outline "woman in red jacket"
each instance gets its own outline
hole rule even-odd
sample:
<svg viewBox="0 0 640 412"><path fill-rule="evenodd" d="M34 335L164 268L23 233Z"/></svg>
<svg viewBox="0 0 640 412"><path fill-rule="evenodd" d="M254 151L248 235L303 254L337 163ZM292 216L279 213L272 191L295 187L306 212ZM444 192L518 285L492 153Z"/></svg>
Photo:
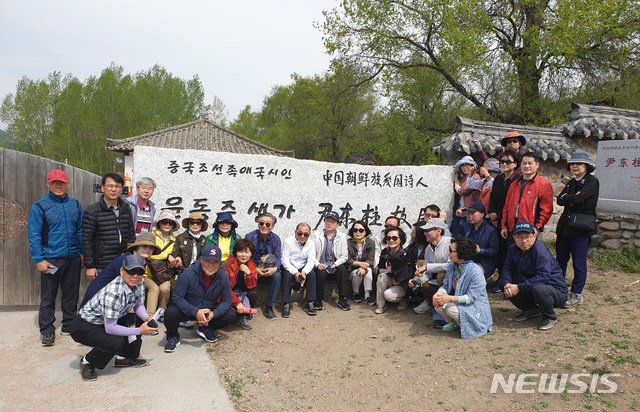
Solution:
<svg viewBox="0 0 640 412"><path fill-rule="evenodd" d="M251 241L244 239L238 239L233 248L233 256L230 256L222 265L230 280L230 286L232 293L232 306L236 309L237 315L236 323L242 328L246 330L253 329L249 321L252 317L248 309L256 306L257 296L257 270L255 264L251 258L255 251L255 247Z"/></svg>

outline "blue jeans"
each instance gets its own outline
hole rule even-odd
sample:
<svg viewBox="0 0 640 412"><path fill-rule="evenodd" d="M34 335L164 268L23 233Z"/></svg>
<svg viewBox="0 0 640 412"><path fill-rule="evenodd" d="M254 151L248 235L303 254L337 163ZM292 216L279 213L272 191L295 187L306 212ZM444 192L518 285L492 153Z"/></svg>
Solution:
<svg viewBox="0 0 640 412"><path fill-rule="evenodd" d="M283 305L291 302L291 290L293 286L300 285L293 279L293 274L288 271L282 267L282 301ZM303 287L306 288L306 301L316 301L316 273L312 270L307 274L305 284Z"/></svg>
<svg viewBox="0 0 640 412"><path fill-rule="evenodd" d="M574 276L571 287L571 293L581 294L586 282L587 274L587 254L590 241L590 237L586 236L572 237L564 237L558 236L556 242L556 258L564 276L566 277L566 269L571 255L573 262Z"/></svg>
<svg viewBox="0 0 640 412"><path fill-rule="evenodd" d="M267 301L266 305L272 307L272 308L276 306L278 297L281 287L281 282L282 276L280 271L276 271L272 276L268 277L259 277L258 280L259 283L264 283L269 282L270 284Z"/></svg>

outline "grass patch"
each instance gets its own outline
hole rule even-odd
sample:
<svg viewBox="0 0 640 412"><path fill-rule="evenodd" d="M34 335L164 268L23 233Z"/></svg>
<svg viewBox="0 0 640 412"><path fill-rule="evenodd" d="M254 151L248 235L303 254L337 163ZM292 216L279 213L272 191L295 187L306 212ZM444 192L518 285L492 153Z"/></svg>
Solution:
<svg viewBox="0 0 640 412"><path fill-rule="evenodd" d="M634 244L629 244L623 248L617 249L605 250L599 253L593 258L593 262L599 270L615 270L630 273L636 273L640 272L640 249Z"/></svg>
<svg viewBox="0 0 640 412"><path fill-rule="evenodd" d="M238 378L237 379L225 378L225 381L227 385L229 395L235 398L241 398L242 396L242 390L244 386L244 382L242 379Z"/></svg>

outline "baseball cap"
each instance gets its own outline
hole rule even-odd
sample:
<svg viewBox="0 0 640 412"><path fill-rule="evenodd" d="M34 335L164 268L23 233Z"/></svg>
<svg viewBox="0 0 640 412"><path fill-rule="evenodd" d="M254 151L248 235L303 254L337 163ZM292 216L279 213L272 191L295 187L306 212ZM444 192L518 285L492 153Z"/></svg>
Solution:
<svg viewBox="0 0 640 412"><path fill-rule="evenodd" d="M440 218L430 218L428 222L425 225L421 226L421 229L428 230L430 229L437 228L445 229L447 226L444 220Z"/></svg>
<svg viewBox="0 0 640 412"><path fill-rule="evenodd" d="M476 201L471 204L471 205L467 207L467 211L472 212L481 212L485 213L486 210L483 204L479 201Z"/></svg>
<svg viewBox="0 0 640 412"><path fill-rule="evenodd" d="M126 256L123 262L122 267L128 272L133 271L131 270L138 269L145 270L146 260L138 255L133 254Z"/></svg>
<svg viewBox="0 0 640 412"><path fill-rule="evenodd" d="M69 181L67 173L65 171L58 169L52 169L48 174L47 178L47 182L50 183L54 181L60 181L66 183L70 182Z"/></svg>
<svg viewBox="0 0 640 412"><path fill-rule="evenodd" d="M513 231L513 234L520 233L531 233L531 234L535 233L535 231L534 226L530 223L526 221L519 221L521 222L517 222Z"/></svg>
<svg viewBox="0 0 640 412"><path fill-rule="evenodd" d="M219 248L215 245L209 245L203 248L201 258L205 260L212 260L220 263L222 254Z"/></svg>
<svg viewBox="0 0 640 412"><path fill-rule="evenodd" d="M325 214L325 220L328 218L334 219L337 223L338 222L340 221L339 214L335 211L330 211Z"/></svg>

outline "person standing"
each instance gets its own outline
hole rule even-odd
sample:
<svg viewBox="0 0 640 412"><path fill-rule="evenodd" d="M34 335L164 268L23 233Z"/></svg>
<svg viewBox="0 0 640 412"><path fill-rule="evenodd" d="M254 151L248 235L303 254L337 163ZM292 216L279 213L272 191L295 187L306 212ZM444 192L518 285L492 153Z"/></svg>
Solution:
<svg viewBox="0 0 640 412"><path fill-rule="evenodd" d="M582 291L586 282L587 274L587 253L591 238L597 231L595 216L599 192L599 180L592 175L595 167L588 153L577 149L572 154L567 166L573 177L566 185L557 198L557 205L564 206L564 210L558 221L556 232L557 236L556 243L556 258L565 277L569 256L573 262L574 276L569 295L564 307L569 308L583 303ZM572 227L569 221L571 216L577 214L592 216L593 226L582 230Z"/></svg>
<svg viewBox="0 0 640 412"><path fill-rule="evenodd" d="M88 207L84 212L82 224L83 237L84 265L87 269L86 276L92 280L98 276L100 270L108 265L110 261L127 250L128 244L135 243L135 234L130 206L120 197L125 180L119 174L109 173L102 176L102 189L103 195L98 202Z"/></svg>
<svg viewBox="0 0 640 412"><path fill-rule="evenodd" d="M132 218L136 235L145 232L150 232L152 229L156 211L154 202L150 200L156 187L156 184L154 180L148 177L141 177L136 183L136 194L124 200L129 204L132 214Z"/></svg>
<svg viewBox="0 0 640 412"><path fill-rule="evenodd" d="M47 178L49 194L32 205L28 223L29 247L33 260L40 275L41 283L39 317L38 319L42 346L53 346L55 341L55 305L58 289L62 291L61 306L63 316L61 334L69 334L69 326L76 313L79 294L82 246L82 207L77 200L68 196L69 182L67 173L62 170L54 169L49 172Z"/></svg>

